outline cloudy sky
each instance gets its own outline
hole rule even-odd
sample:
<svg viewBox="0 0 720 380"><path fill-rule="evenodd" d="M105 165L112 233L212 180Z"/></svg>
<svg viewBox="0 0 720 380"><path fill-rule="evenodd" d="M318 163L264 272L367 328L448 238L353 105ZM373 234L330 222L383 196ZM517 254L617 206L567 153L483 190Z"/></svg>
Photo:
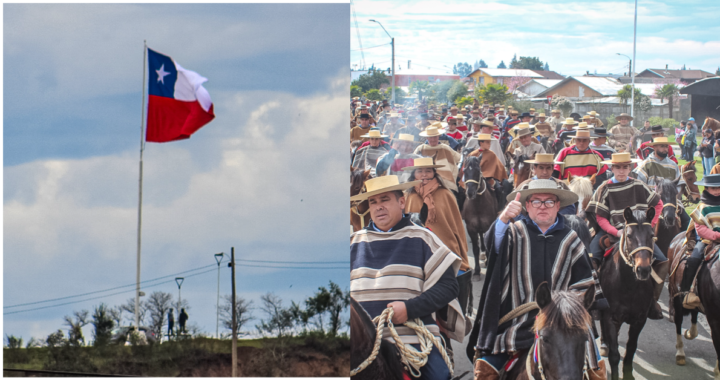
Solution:
<svg viewBox="0 0 720 380"><path fill-rule="evenodd" d="M146 146L144 164L142 280L171 276L142 287L147 294L159 289L177 295L174 274L208 266L185 274L181 297L190 301L190 320L214 335L217 271L213 254L235 248L237 260L347 262L348 258L346 113L350 41L349 4L281 5L226 4L222 5L89 5L5 4L4 9L4 241L3 270L4 334L41 338L62 327L62 316L103 303L114 306L134 296L134 286L59 301L12 308L8 306L64 297L124 286L135 283L139 145L144 38L150 48L172 57L184 67L209 79L205 86L213 99L216 118L188 140ZM347 288L348 264L306 264L304 269L262 268L247 265L284 266L270 263L243 262L237 273L238 293L257 304L260 295L272 290L286 301L301 301L331 280ZM221 294L230 294L230 268L221 266ZM7 313L96 297L103 298L14 314ZM89 325L84 336L92 337Z"/></svg>
<svg viewBox="0 0 720 380"><path fill-rule="evenodd" d="M358 30L353 19L351 38L351 64L361 64L360 42L364 50L366 66L391 67L391 50L389 38L379 25L367 20L374 19L380 22L396 41L396 64L406 68L408 60L412 60L412 67L417 69L450 70L459 62L473 63L481 58L493 69L502 61L507 65L514 55L539 57L541 61L549 63L550 69L565 75L580 75L586 72L611 73L627 73L628 59L615 53L620 53L632 57L634 4L633 0L615 1L477 1L473 0L439 1L390 1L356 0L354 6ZM648 68L664 68L666 64L672 69L688 68L705 70L714 73L720 65L720 25L716 22L720 9L720 3L713 0L692 0L677 2L638 0L638 12L636 73Z"/></svg>

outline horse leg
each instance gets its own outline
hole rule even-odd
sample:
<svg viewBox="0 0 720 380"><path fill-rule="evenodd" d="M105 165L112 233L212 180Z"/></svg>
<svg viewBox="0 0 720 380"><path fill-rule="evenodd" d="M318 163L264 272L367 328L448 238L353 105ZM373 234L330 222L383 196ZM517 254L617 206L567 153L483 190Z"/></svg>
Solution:
<svg viewBox="0 0 720 380"><path fill-rule="evenodd" d="M675 317L674 321L676 329L676 364L682 366L686 365L686 360L682 338L683 309L682 308L682 298L679 296L673 298L671 304L671 311L675 309Z"/></svg>
<svg viewBox="0 0 720 380"><path fill-rule="evenodd" d="M480 260L482 261L483 267L487 267L487 248L485 244L485 241L483 237L483 234L480 234Z"/></svg>
<svg viewBox="0 0 720 380"><path fill-rule="evenodd" d="M637 348L639 336L647 320L641 320L643 321L631 324L629 329L628 336L628 340L626 344L626 350L623 362L623 380L634 380L633 371L633 359Z"/></svg>
<svg viewBox="0 0 720 380"><path fill-rule="evenodd" d="M708 323L710 327L711 332L711 336L716 353L716 357L720 359L720 320L715 319L711 320L708 317ZM720 380L720 369L718 366L718 359L716 359L716 365L714 371L714 380Z"/></svg>
<svg viewBox="0 0 720 380"><path fill-rule="evenodd" d="M470 238L473 252L473 259L475 265L473 275L480 275L480 264L479 260L480 256L480 243L478 237L478 232L467 227L468 234Z"/></svg>
<svg viewBox="0 0 720 380"><path fill-rule="evenodd" d="M601 332L604 343L608 345L609 350L608 357L610 363L611 375L611 380L619 380L619 374L618 370L620 358L618 347L618 335L616 325L610 320L611 316L607 313L603 311L601 319Z"/></svg>
<svg viewBox="0 0 720 380"><path fill-rule="evenodd" d="M686 339L691 340L692 340L696 338L698 334L697 323L698 313L699 313L698 309L694 309L692 310L691 311L691 327L690 329L686 331L684 335Z"/></svg>

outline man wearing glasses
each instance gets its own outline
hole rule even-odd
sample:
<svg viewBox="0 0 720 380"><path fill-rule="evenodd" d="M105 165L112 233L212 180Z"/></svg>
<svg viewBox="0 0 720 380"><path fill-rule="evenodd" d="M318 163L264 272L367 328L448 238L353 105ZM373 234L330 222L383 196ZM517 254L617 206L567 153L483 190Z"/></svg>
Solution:
<svg viewBox="0 0 720 380"><path fill-rule="evenodd" d="M539 179L531 181L527 189L511 193L508 197L510 201L486 236L488 251L495 253L490 255L475 324L469 340L468 355L473 355L475 378L496 380L503 365L510 359L512 354L528 350L533 344L535 337L532 327L539 310L534 310L498 325L501 318L514 309L513 304L518 305L533 301L535 291L542 282L547 282L551 289L578 292L590 291L595 293L593 272L586 250L575 231L565 224L565 218L557 215L560 209L576 202L579 198L576 194L561 187L553 180ZM592 368L597 368L598 364L594 355L590 355ZM518 263L522 263L523 270L514 270ZM512 220L519 216L518 222Z"/></svg>

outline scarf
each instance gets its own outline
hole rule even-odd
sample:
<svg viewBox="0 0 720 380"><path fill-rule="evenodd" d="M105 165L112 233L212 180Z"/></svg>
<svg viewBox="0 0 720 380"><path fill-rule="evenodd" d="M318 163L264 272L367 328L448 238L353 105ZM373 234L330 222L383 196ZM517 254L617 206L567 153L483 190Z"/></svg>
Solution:
<svg viewBox="0 0 720 380"><path fill-rule="evenodd" d="M707 190L703 190L702 194L701 195L700 202L712 206L720 206L720 196L714 196L710 194Z"/></svg>
<svg viewBox="0 0 720 380"><path fill-rule="evenodd" d="M435 222L435 205L431 194L438 189L440 185L438 179L434 178L425 185L421 183L415 186L414 189L418 195L422 198L424 203L428 206L428 214L427 218L426 223L431 224Z"/></svg>

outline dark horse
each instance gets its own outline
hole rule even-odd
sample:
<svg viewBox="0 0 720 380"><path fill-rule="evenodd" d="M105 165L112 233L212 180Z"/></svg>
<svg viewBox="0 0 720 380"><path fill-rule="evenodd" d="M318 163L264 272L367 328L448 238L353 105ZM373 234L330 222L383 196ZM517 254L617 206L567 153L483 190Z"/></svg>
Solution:
<svg viewBox="0 0 720 380"><path fill-rule="evenodd" d="M551 292L547 282L542 282L534 294L540 310L534 326L537 336L533 347L520 355L517 362L506 375L505 380L564 379L583 379L583 370L586 358L586 345L588 340L591 317L587 310L594 302L595 290L593 286L580 297L576 293L563 291L557 292ZM528 357L534 350L536 345L539 345L538 362ZM542 366L544 378L540 373L538 366Z"/></svg>
<svg viewBox="0 0 720 380"><path fill-rule="evenodd" d="M369 209L369 205L367 200L360 202L351 202L351 216L350 220L353 227L353 231L357 231L367 226L370 220ZM360 169L354 170L351 169L351 196L359 194L363 191L364 184L370 177L370 170L364 170Z"/></svg>
<svg viewBox="0 0 720 380"><path fill-rule="evenodd" d="M351 335L351 368L355 369L370 356L375 344L376 334L376 326L368 314L354 298L351 298L351 315L350 319ZM375 380L379 379L384 380L403 380L403 367L399 356L399 352L393 344L383 339L377 357L363 370L352 377L352 379L361 380Z"/></svg>
<svg viewBox="0 0 720 380"><path fill-rule="evenodd" d="M720 265L717 252L712 258L709 257L700 267L697 277L697 292L702 304L711 332L713 343L716 353L716 358L720 358ZM682 341L680 337L680 328L682 321L682 313L679 312L682 306L682 297L676 296L673 300L672 304L676 309L675 318L677 338L677 347L676 363L678 359L678 354L685 355L682 351ZM673 257L680 255L684 252L686 248L683 244L684 236L681 234L676 237L671 246L669 254ZM697 311L694 310L692 320L693 326L685 336L689 339L694 338L697 334ZM677 281L671 282L675 292L678 292L677 285L682 278L681 268L678 268L674 275ZM720 372L718 368L718 359L716 359L715 375L715 379L720 379Z"/></svg>
<svg viewBox="0 0 720 380"><path fill-rule="evenodd" d="M466 228L472 244L475 267L474 274L479 276L480 272L480 255L481 249L484 255L486 248L485 246L483 236L490 228L495 221L498 213L498 207L496 198L483 176L480 167L480 161L482 156L478 157L469 156L465 158L463 170L465 176L466 198L462 213L462 217L466 224Z"/></svg>
<svg viewBox="0 0 720 380"><path fill-rule="evenodd" d="M514 188L518 188L521 183L530 178L531 174L531 164L524 163L527 160L529 160L529 158L523 154L517 157L512 156L514 162L513 167L513 184Z"/></svg>
<svg viewBox="0 0 720 380"><path fill-rule="evenodd" d="M541 144L546 152L549 153L556 155L565 147L564 143L560 140L555 138L555 136L543 136L540 141Z"/></svg>
<svg viewBox="0 0 720 380"><path fill-rule="evenodd" d="M651 275L653 255L653 232L650 222L654 219L655 211L652 207L646 213L642 211L632 211L628 206L623 213L625 221L623 238L615 245L610 256L604 259L599 274L601 286L609 304L609 309L601 311L601 325L603 342L608 346L610 352L608 356L612 373L612 380L619 380L618 368L620 359L618 347L618 335L622 324L626 323L630 325L623 364L623 380L634 379L632 365L640 333L646 323L649 310L653 301L653 294L655 283Z"/></svg>
<svg viewBox="0 0 720 380"><path fill-rule="evenodd" d="M667 253L673 239L680 231L680 221L678 215L678 211L682 211L678 206L678 196L677 187L679 180L671 181L661 177L652 176L651 178L655 186L655 191L660 197L663 203L663 209L656 227L655 235L657 238L656 244L663 253Z"/></svg>

